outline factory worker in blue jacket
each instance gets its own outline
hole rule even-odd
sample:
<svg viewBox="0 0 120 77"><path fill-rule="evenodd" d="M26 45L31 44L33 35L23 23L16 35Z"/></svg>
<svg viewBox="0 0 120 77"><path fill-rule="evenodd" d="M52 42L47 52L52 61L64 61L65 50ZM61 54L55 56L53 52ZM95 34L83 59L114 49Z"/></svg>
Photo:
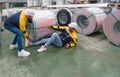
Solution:
<svg viewBox="0 0 120 77"><path fill-rule="evenodd" d="M51 26L51 27L56 30L61 31L61 33L60 34L56 33L53 33L50 38L44 38L38 41L30 43L30 42L26 40L26 44L27 42L26 47L29 46L39 45L42 44L42 48L41 46L37 51L37 52L41 52L46 51L48 46L51 44L53 44L58 47L63 47L61 46L68 48L76 46L76 45L78 38L76 31L77 31L77 24L74 22L71 23L67 25L69 26L55 26L57 25Z"/></svg>
<svg viewBox="0 0 120 77"><path fill-rule="evenodd" d="M15 36L11 44L10 45L10 49L18 48L18 56L23 56L23 57L31 55L30 54L30 52L24 50L23 46L22 45L22 37L27 38L30 42L32 40L29 36L26 30L26 24L27 22L31 23L34 13L34 11L29 9L24 10L26 9L22 10L19 12L11 16L5 21L4 26L6 29L14 34L15 34Z"/></svg>

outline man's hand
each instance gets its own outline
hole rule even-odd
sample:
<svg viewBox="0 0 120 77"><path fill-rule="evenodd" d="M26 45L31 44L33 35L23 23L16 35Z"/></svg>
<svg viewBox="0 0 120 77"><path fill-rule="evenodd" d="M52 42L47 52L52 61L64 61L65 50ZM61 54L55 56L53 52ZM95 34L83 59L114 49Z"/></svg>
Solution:
<svg viewBox="0 0 120 77"><path fill-rule="evenodd" d="M66 43L65 48L70 48L70 46L71 45L67 44Z"/></svg>
<svg viewBox="0 0 120 77"><path fill-rule="evenodd" d="M33 39L30 37L27 38L31 43Z"/></svg>

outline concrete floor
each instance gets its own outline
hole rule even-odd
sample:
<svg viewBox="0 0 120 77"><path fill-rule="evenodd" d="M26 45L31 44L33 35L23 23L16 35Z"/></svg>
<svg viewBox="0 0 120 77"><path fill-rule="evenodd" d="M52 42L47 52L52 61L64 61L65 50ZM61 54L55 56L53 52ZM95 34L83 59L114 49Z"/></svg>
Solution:
<svg viewBox="0 0 120 77"><path fill-rule="evenodd" d="M54 47L56 46L51 45L49 46L47 51L42 53L37 53L36 50L41 46L37 46L26 48L25 49L31 52L31 55L28 57L22 58L24 57L18 57L17 54L17 49L11 50L9 50L9 45L14 35L6 30L3 32L2 33L2 49L0 52L0 77L120 77L120 48L112 44L106 37L102 31L100 32L98 32L89 36L86 36L78 34L79 38L77 46L73 48L67 49L63 48L65 47L59 48Z"/></svg>

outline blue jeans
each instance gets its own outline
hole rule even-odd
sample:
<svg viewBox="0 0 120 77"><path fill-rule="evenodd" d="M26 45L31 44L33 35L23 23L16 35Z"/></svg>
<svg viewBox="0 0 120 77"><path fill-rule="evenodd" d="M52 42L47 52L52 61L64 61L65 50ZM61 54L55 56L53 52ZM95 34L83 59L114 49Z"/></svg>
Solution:
<svg viewBox="0 0 120 77"><path fill-rule="evenodd" d="M49 46L50 44L54 44L56 46L61 47L62 46L62 42L58 34L57 33L53 33L51 37L49 38L45 38L38 41L34 42L31 43L31 46L44 44L45 46Z"/></svg>
<svg viewBox="0 0 120 77"><path fill-rule="evenodd" d="M17 43L18 43L18 51L21 51L23 49L22 42L22 38L23 32L18 29L17 27L6 25L4 25L5 28L15 34L16 34L12 42L13 45Z"/></svg>

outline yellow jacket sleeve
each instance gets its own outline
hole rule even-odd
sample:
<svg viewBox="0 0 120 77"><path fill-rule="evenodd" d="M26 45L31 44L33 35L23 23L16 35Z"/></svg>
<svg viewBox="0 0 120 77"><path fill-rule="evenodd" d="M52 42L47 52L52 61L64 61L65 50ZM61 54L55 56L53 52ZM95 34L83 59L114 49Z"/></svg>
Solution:
<svg viewBox="0 0 120 77"><path fill-rule="evenodd" d="M53 25L52 28L58 30L63 30L67 28L67 26L61 26Z"/></svg>
<svg viewBox="0 0 120 77"><path fill-rule="evenodd" d="M76 44L77 43L71 42L70 45L70 47L74 47Z"/></svg>
<svg viewBox="0 0 120 77"><path fill-rule="evenodd" d="M19 25L20 29L23 33L24 38L25 37L28 37L29 36L26 30L26 23L27 19L25 14L25 10L23 10L20 16L20 21Z"/></svg>
<svg viewBox="0 0 120 77"><path fill-rule="evenodd" d="M69 35L72 37L73 41L69 44L71 46L69 47L73 47L76 46L78 38L78 37L75 31L71 34Z"/></svg>

